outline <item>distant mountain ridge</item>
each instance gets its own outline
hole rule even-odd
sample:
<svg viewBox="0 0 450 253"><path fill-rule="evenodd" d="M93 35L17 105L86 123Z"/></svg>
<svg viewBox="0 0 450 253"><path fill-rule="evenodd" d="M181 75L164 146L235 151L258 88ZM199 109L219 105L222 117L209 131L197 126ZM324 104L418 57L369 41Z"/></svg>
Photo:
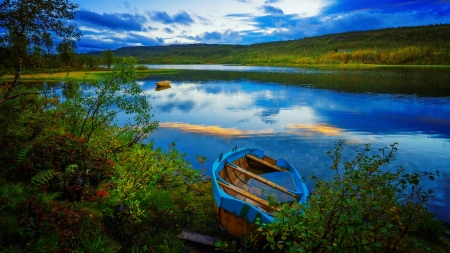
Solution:
<svg viewBox="0 0 450 253"><path fill-rule="evenodd" d="M113 51L116 56L121 57L132 56L137 58L140 63L177 64L203 64L207 63L228 64L275 65L339 64L406 64L429 65L450 65L450 24L424 26L392 28L366 31L357 31L311 37L296 40L271 42L247 45L197 44L158 46L146 46L124 47ZM102 52L91 52L95 55L100 55Z"/></svg>

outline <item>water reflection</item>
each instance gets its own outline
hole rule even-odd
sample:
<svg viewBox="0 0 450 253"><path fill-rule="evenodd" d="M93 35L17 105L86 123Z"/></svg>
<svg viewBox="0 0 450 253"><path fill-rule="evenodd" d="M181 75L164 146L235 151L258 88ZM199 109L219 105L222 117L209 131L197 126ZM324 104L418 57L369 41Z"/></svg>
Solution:
<svg viewBox="0 0 450 253"><path fill-rule="evenodd" d="M443 97L450 96L450 71L446 68L362 68L338 69L316 68L293 68L271 67L245 66L234 66L230 70L230 66L211 65L170 65L148 65L152 68L176 67L179 66L182 70L175 74L165 75L164 74L158 75L161 79L165 78L175 81L181 81L183 82L187 80L201 82L214 80L233 81L249 80L268 83L275 82L280 84L309 86L317 88L358 93L381 93L396 94L401 97L405 94L431 97ZM194 68L203 70L190 70ZM236 69L240 71L231 71Z"/></svg>
<svg viewBox="0 0 450 253"><path fill-rule="evenodd" d="M159 87L159 86L155 88L155 91L161 91L166 89L170 89L171 87L172 86Z"/></svg>
<svg viewBox="0 0 450 253"><path fill-rule="evenodd" d="M286 85L274 82L265 82L248 78L224 80L212 78L207 75L200 79L192 75L192 79L176 80L172 79L172 88L161 92L155 91L152 77L142 81L142 85L154 109L155 119L160 121L160 127L152 137L158 146L165 148L171 141L176 141L178 150L188 153L188 158L196 168L195 154L208 156L205 168L210 169L214 160L223 152L230 151L232 147L257 147L263 149L271 156L276 158L281 157L293 163L302 174L308 178L314 170L318 176L331 177L331 161L325 154L338 140L345 139L349 147L344 151L343 160L353 159L356 150L361 151L364 143L372 143L374 155L381 148L398 141L399 150L390 168L404 167L409 172L441 170L441 177L434 181L423 181L437 193L428 207L441 218L450 221L449 207L450 190L447 183L450 178L450 97L422 97L408 94L350 93L299 85ZM307 180L308 187L312 189L312 182ZM158 75L157 79L165 79Z"/></svg>
<svg viewBox="0 0 450 253"><path fill-rule="evenodd" d="M193 125L188 123L166 122L161 122L159 125L160 128L169 128L176 129L180 130L184 132L196 133L209 135L213 135L223 137L241 137L258 134L267 134L274 133L270 130L241 130L234 128L225 128L218 126L197 125Z"/></svg>
<svg viewBox="0 0 450 253"><path fill-rule="evenodd" d="M306 136L311 136L315 135L320 134L328 136L339 136L343 134L343 130L339 128L327 125L321 124L289 124L288 127L287 132L291 134L298 134Z"/></svg>

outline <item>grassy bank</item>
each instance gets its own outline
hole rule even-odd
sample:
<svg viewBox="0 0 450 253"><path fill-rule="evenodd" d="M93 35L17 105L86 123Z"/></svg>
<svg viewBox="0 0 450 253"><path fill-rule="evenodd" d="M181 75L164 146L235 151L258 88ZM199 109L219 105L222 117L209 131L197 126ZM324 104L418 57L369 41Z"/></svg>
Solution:
<svg viewBox="0 0 450 253"><path fill-rule="evenodd" d="M52 82L69 80L79 82L85 81L88 82L99 81L105 79L110 73L111 75L111 70L90 70L88 71L73 71L63 72L25 73L21 75L20 80L22 82ZM142 78L154 74L167 74L179 72L176 70L157 70L137 70L136 74L138 78ZM14 75L6 75L3 77L3 81L9 82L14 79Z"/></svg>

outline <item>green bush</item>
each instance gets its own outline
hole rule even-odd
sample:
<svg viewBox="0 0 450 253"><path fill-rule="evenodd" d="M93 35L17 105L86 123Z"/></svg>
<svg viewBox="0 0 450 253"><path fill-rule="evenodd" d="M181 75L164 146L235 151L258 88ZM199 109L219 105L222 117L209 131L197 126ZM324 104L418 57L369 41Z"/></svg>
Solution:
<svg viewBox="0 0 450 253"><path fill-rule="evenodd" d="M370 156L366 154L370 149L370 145L366 145L365 152L358 152L353 161L341 162L344 141L337 143L335 149L327 152L333 162L331 169L336 172L331 180L326 180L313 176L315 188L306 203L301 205L283 205L280 212L275 215L275 222L268 224L264 224L260 229L267 240L271 249L277 249L283 252L411 252L412 247L421 252L429 249L421 237L414 236L427 232L429 236L439 238L442 232L442 227L434 230L423 224L436 224L434 217L423 205L431 197L432 190L425 191L419 183L419 177L426 176L433 180L440 173L404 174L405 170L400 168L392 172L381 168L389 163L397 149L395 144L391 146L390 150L382 149L380 155Z"/></svg>

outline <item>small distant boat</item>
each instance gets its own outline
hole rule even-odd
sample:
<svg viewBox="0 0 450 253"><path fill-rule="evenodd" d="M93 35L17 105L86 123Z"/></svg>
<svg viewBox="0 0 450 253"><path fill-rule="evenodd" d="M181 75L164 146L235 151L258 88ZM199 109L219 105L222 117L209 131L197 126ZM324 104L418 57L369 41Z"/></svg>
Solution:
<svg viewBox="0 0 450 253"><path fill-rule="evenodd" d="M256 226L255 222L259 218L261 223L270 224L274 219L273 214L280 209L269 205L269 196L273 197L276 201L281 203L292 202L302 203L306 201L308 194L307 188L300 175L291 163L281 158L276 160L268 156L264 155L264 151L254 148L244 148L221 155L214 163L212 168L213 184L213 193L215 201L215 205L220 225L224 229L230 234L237 237L241 237L245 234L251 232Z"/></svg>
<svg viewBox="0 0 450 253"><path fill-rule="evenodd" d="M161 87L170 87L170 83L172 83L168 80L163 80L165 81L156 82L156 86Z"/></svg>

